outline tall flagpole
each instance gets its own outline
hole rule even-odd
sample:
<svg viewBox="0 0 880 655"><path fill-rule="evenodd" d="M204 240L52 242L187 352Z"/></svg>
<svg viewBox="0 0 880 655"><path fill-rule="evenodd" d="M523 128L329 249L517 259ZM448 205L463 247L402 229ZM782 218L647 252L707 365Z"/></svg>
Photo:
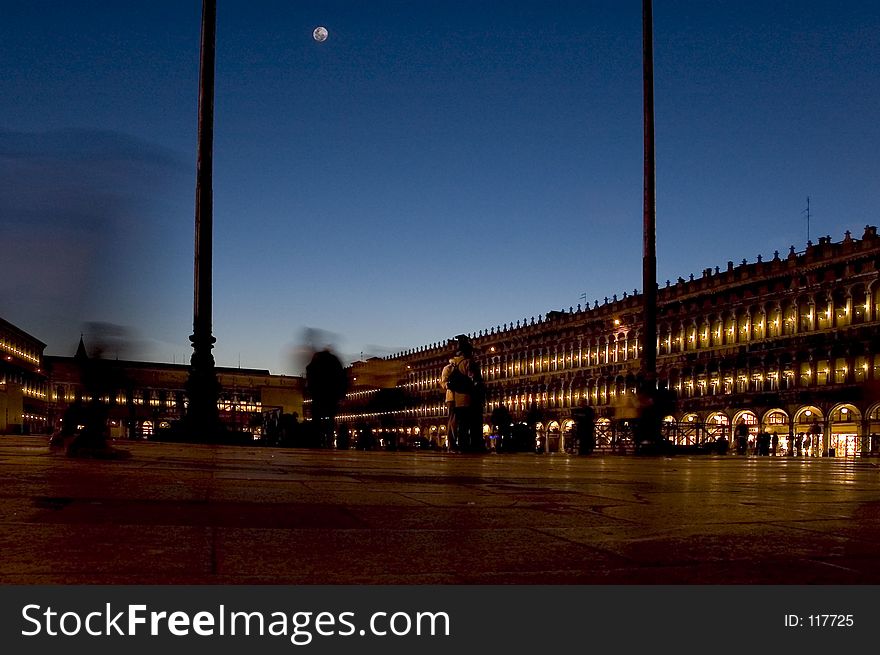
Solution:
<svg viewBox="0 0 880 655"><path fill-rule="evenodd" d="M187 426L192 435L201 440L215 439L219 424L217 405L219 390L212 349L216 340L212 334L212 266L213 192L212 186L214 93L216 27L216 0L203 0L202 11L198 116L198 153L196 187L194 262L194 299L193 334L189 337L193 347L187 390L189 404L187 408Z"/></svg>
<svg viewBox="0 0 880 655"><path fill-rule="evenodd" d="M653 33L652 0L643 0L643 106L644 140L643 237L643 289L642 364L642 394L652 408L642 416L651 424L642 426L642 439L659 440L659 421L655 421L657 394L657 337L656 314L657 310L655 192L654 109L653 58Z"/></svg>

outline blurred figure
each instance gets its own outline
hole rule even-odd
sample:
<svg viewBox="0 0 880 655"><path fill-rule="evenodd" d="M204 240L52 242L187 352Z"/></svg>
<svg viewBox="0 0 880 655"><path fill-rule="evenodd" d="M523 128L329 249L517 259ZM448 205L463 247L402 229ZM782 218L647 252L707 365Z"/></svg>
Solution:
<svg viewBox="0 0 880 655"><path fill-rule="evenodd" d="M50 440L50 448L55 449L64 449L70 457L92 457L104 459L115 459L128 457L130 453L111 447L110 442L109 409L104 399L115 394L126 386L126 379L115 361L102 360L99 356L89 357L81 337L74 360L77 366L79 379L84 393L82 399L78 399L65 410L62 421L62 429ZM98 354L104 351L99 348Z"/></svg>
<svg viewBox="0 0 880 655"><path fill-rule="evenodd" d="M147 350L145 342L140 339L136 331L128 326L105 322L87 322L82 328L85 339L89 342L92 359L115 360L129 360L142 358Z"/></svg>
<svg viewBox="0 0 880 655"><path fill-rule="evenodd" d="M340 401L344 398L347 388L347 378L339 358L327 348L315 353L306 367L306 389L312 401L312 417L315 422L320 447L332 447L334 442L334 431L335 419Z"/></svg>
<svg viewBox="0 0 880 655"><path fill-rule="evenodd" d="M306 367L311 361L315 353L321 350L335 350L332 344L339 343L339 335L319 328L304 327L298 340L294 343L287 346L290 368L295 375L305 375Z"/></svg>

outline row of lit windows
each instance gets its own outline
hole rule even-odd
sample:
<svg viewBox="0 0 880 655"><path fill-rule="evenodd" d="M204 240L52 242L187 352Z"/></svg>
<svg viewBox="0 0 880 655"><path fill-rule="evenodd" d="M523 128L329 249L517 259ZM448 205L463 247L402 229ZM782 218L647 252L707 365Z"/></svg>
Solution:
<svg viewBox="0 0 880 655"><path fill-rule="evenodd" d="M524 374L528 375L545 372L550 372L558 370L555 366L558 360L554 359L548 362L553 365L546 370L539 365L540 360L534 360L526 367L519 363L509 364L504 367L500 365L490 366L484 370L484 375L489 382L499 378L506 377L501 374L503 370L507 370L510 377L516 377ZM832 371L827 360L822 360L818 362L815 369L818 384L826 384L830 382L844 383L850 369L844 360L840 359L835 361L835 366ZM859 382L866 379L869 369L866 357L861 357L856 360L856 365L853 369L854 381ZM402 386L405 388L430 389L436 388L439 384L439 378L432 378ZM811 375L810 365L805 365L800 372L802 377ZM803 385L808 386L810 381L805 377Z"/></svg>
<svg viewBox="0 0 880 655"><path fill-rule="evenodd" d="M18 370L10 370L6 371L0 371L0 384L16 384L21 385L23 391L26 389L45 394L46 388L45 382L41 382L33 379L33 376L22 371Z"/></svg>
<svg viewBox="0 0 880 655"><path fill-rule="evenodd" d="M8 353L5 357L7 361L11 361L13 355L21 359L31 362L32 364L39 365L39 353L32 349L26 347L22 347L10 338L0 336L0 351Z"/></svg>
<svg viewBox="0 0 880 655"><path fill-rule="evenodd" d="M26 383L22 388L22 393L25 397L43 400L47 399L48 395L43 385L31 385Z"/></svg>
<svg viewBox="0 0 880 655"><path fill-rule="evenodd" d="M260 401L254 401L250 400L244 401L239 401L222 399L218 401L218 407L221 411L232 412L257 412L262 411L262 405Z"/></svg>
<svg viewBox="0 0 880 655"><path fill-rule="evenodd" d="M92 395L83 395L80 390L58 386L52 394L52 401L70 403L80 400L99 400L106 404L114 404L123 405L129 403L129 398L126 393L120 392L113 394L104 394L99 397ZM135 391L131 398L131 403L135 405L147 405L155 407L164 406L175 408L178 404L178 395L182 396L182 393L151 392L149 389L144 391Z"/></svg>
<svg viewBox="0 0 880 655"><path fill-rule="evenodd" d="M683 328L674 333L661 327L657 342L660 355L745 343L756 340L792 335L805 332L848 326L853 323L846 320L850 313L849 305L836 310L829 309L820 315L830 317L835 310L839 317L833 323L830 319L816 321L813 308L801 308L799 323L792 307L786 319L781 309L772 313L768 319L761 317L755 322L746 316L722 322L718 321L711 326ZM556 372L563 370L625 362L639 357L641 350L638 340L624 336L603 344L591 343L585 348L571 343L551 354L517 353L503 358L490 356L483 363L483 374L487 381ZM439 383L439 370L419 373L415 380L403 385L404 388L424 391L436 388ZM880 315L879 303L875 315ZM863 317L859 308L855 313ZM860 306L867 311L870 306Z"/></svg>
<svg viewBox="0 0 880 655"><path fill-rule="evenodd" d="M45 384L36 383L32 382L20 374L12 373L13 374L0 375L0 385L13 384L17 384L21 385L21 391L24 397L46 400L48 397L47 389Z"/></svg>
<svg viewBox="0 0 880 655"><path fill-rule="evenodd" d="M661 326L658 342L658 355L740 343L813 331L840 328L871 321L871 305L867 303L851 308L849 301L843 307L829 304L828 309L817 311L813 305L804 305L797 308L791 306L754 317L746 315L710 322L706 319L701 326L692 325L675 330ZM880 315L880 303L876 303L874 315Z"/></svg>
<svg viewBox="0 0 880 655"><path fill-rule="evenodd" d="M136 406L148 406L157 408L176 409L181 403L186 406L186 401L183 393L179 392L159 390L137 390L132 394L131 403ZM93 400L97 399L106 404L126 405L129 401L128 396L122 392L112 395L106 394L99 397L79 394L76 390L59 386L53 394L53 400L63 399L64 402L70 403L80 400ZM218 407L219 411L253 413L262 412L262 402L249 396L243 397L237 397L230 398L222 398L218 400ZM41 397L45 398L45 393Z"/></svg>

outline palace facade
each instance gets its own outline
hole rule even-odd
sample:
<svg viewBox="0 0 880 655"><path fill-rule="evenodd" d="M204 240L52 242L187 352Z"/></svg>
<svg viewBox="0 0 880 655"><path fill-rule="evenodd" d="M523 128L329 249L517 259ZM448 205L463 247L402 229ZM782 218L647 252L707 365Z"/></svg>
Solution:
<svg viewBox="0 0 880 655"><path fill-rule="evenodd" d="M699 277L681 278L658 290L658 384L674 393L675 407L664 420L664 431L675 443L697 445L732 436L733 427L742 421L748 425L752 442L760 431L774 435L775 454L794 452L814 456L861 457L880 453L880 280L880 238L870 225L859 239L849 233L838 243L825 236L801 251L770 259L706 270ZM535 426L539 447L549 452L572 451L575 412L586 404L594 409L598 450L627 450L631 445L627 419L633 417L635 389L641 362L642 297L636 293L589 306L554 312L472 334L487 386L484 433L492 438L491 412L503 405L515 419ZM391 409L372 402L382 390L365 385L352 387L338 421L349 429L380 426L404 441L425 440L443 446L446 433L446 409L438 378L454 347L452 340L407 351L385 359L406 373L396 389L406 400ZM352 366L353 379L364 362Z"/></svg>
<svg viewBox="0 0 880 655"><path fill-rule="evenodd" d="M88 358L82 339L74 357L47 356L49 426L54 431L59 430L66 410L71 404L98 398L107 406L111 437L147 439L158 435L184 416L187 403L186 386L189 375L189 365ZM263 436L267 420L276 421L283 414L302 414L302 388L299 378L272 374L267 370L259 369L216 367L215 371L221 388L218 406L220 420L229 428L243 433L250 432L257 441Z"/></svg>
<svg viewBox="0 0 880 655"><path fill-rule="evenodd" d="M21 432L42 431L48 419L46 408L48 395L47 379L43 369L43 353L46 345L23 330L0 318L0 432Z"/></svg>
<svg viewBox="0 0 880 655"><path fill-rule="evenodd" d="M187 403L185 390L190 366L137 361L109 360L88 357L82 338L75 355L71 357L44 355L45 344L12 324L0 319L0 433L49 434L60 430L65 412L73 403L99 399L107 407L110 433L114 438L151 438L183 417ZM268 424L277 424L282 414L302 414L302 385L301 378L272 374L266 369L215 367L221 389L218 408L223 424L241 433L251 433L256 441L262 438Z"/></svg>

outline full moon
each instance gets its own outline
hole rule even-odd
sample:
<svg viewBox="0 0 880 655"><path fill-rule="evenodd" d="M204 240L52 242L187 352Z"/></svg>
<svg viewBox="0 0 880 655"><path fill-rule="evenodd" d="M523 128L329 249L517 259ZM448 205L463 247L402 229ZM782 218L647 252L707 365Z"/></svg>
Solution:
<svg viewBox="0 0 880 655"><path fill-rule="evenodd" d="M321 42L325 41L328 37L328 31L324 26L319 26L314 29L313 33L313 37L317 42Z"/></svg>

